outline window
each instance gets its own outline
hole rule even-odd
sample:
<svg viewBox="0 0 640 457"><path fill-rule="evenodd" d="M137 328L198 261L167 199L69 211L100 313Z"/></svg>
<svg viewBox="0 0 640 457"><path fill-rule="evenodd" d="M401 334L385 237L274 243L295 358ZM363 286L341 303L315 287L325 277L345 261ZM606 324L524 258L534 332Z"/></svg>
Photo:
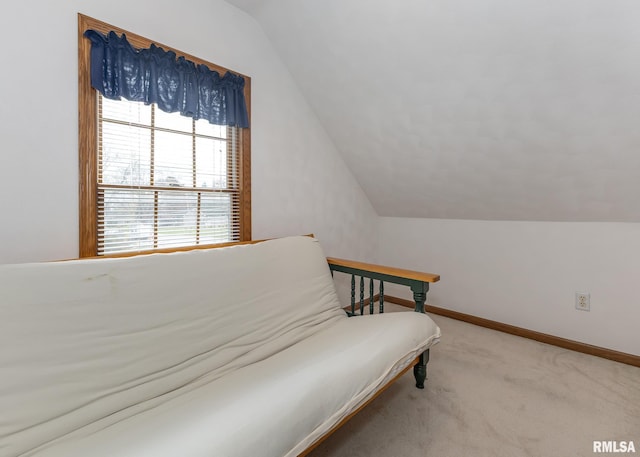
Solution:
<svg viewBox="0 0 640 457"><path fill-rule="evenodd" d="M90 44L83 34L86 29L108 32L125 33L129 42L139 48L150 47L151 41L79 14L80 238L80 257L154 250L174 250L181 247L251 240L250 197L250 152L249 129L213 125L204 120L198 120L159 110L155 104L147 105L122 99L115 101L102 96L90 85ZM201 63L223 75L228 70L161 45L196 63ZM245 77L245 100L250 101L250 79Z"/></svg>
<svg viewBox="0 0 640 457"><path fill-rule="evenodd" d="M154 105L145 105L141 102L113 101L98 94L98 242L97 255L190 245L211 244L239 240L239 181L237 162L237 128L212 125L204 120L195 121L176 113L165 113Z"/></svg>

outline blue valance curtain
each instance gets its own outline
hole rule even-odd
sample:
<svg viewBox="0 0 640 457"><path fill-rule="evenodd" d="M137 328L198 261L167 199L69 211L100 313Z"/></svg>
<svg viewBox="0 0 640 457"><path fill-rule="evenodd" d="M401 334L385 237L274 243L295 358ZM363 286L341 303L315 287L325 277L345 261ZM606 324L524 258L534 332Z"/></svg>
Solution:
<svg viewBox="0 0 640 457"><path fill-rule="evenodd" d="M156 103L159 108L166 112L179 112L183 115L196 119L207 119L211 124L244 127L250 127L243 89L245 82L243 77L228 72L223 76L203 65L198 65L182 57L176 58L174 51L165 51L153 44L147 49L135 49L127 40L124 34L120 37L112 31L106 36L94 30L87 30L84 34L91 42L91 85L107 98L119 100L121 97L131 101L140 101L146 104Z"/></svg>

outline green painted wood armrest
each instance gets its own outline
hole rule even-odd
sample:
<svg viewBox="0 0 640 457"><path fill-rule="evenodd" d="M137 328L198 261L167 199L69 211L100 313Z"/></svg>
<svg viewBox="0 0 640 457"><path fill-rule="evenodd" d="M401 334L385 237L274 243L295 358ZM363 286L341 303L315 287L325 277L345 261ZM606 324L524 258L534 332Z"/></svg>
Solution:
<svg viewBox="0 0 640 457"><path fill-rule="evenodd" d="M435 274L396 268L348 260L329 257L327 260L330 270L358 276L362 278L368 278L381 281L380 286L380 291L381 311L383 296L382 290L383 286L382 283L387 282L409 286L412 290L417 312L424 313L424 304L426 300L426 295L429 289L429 284L434 283L440 280L440 276ZM353 314L355 294L355 284L352 277L352 298L351 305ZM360 286L361 298L361 311L362 313L363 293L363 284L361 280ZM370 286L371 301L373 299L373 282Z"/></svg>

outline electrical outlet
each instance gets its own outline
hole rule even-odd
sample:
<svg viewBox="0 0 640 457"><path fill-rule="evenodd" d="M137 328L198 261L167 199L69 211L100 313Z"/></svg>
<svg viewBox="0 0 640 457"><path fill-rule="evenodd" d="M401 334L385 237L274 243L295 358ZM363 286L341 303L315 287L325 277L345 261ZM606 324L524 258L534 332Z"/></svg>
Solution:
<svg viewBox="0 0 640 457"><path fill-rule="evenodd" d="M588 293L584 293L576 292L575 297L575 308L579 310L586 311L590 311L590 294Z"/></svg>

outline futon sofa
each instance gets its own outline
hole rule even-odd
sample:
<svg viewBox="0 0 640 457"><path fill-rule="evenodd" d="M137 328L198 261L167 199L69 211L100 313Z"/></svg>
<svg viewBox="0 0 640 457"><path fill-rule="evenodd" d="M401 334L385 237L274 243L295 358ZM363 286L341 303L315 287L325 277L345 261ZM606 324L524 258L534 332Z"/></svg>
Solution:
<svg viewBox="0 0 640 457"><path fill-rule="evenodd" d="M400 374L413 366L418 386L422 387L427 351L440 337L439 327L422 312L360 313L377 299L359 294L357 279L351 291L357 305L345 311L337 296L332 273L366 274L367 265L326 258L315 237L295 236L227 247L113 258L85 259L0 266L0 455L4 457L220 457L244 456L279 457L305 454ZM373 267L368 277L403 283L413 288L420 308L426 278L404 278L403 271Z"/></svg>

